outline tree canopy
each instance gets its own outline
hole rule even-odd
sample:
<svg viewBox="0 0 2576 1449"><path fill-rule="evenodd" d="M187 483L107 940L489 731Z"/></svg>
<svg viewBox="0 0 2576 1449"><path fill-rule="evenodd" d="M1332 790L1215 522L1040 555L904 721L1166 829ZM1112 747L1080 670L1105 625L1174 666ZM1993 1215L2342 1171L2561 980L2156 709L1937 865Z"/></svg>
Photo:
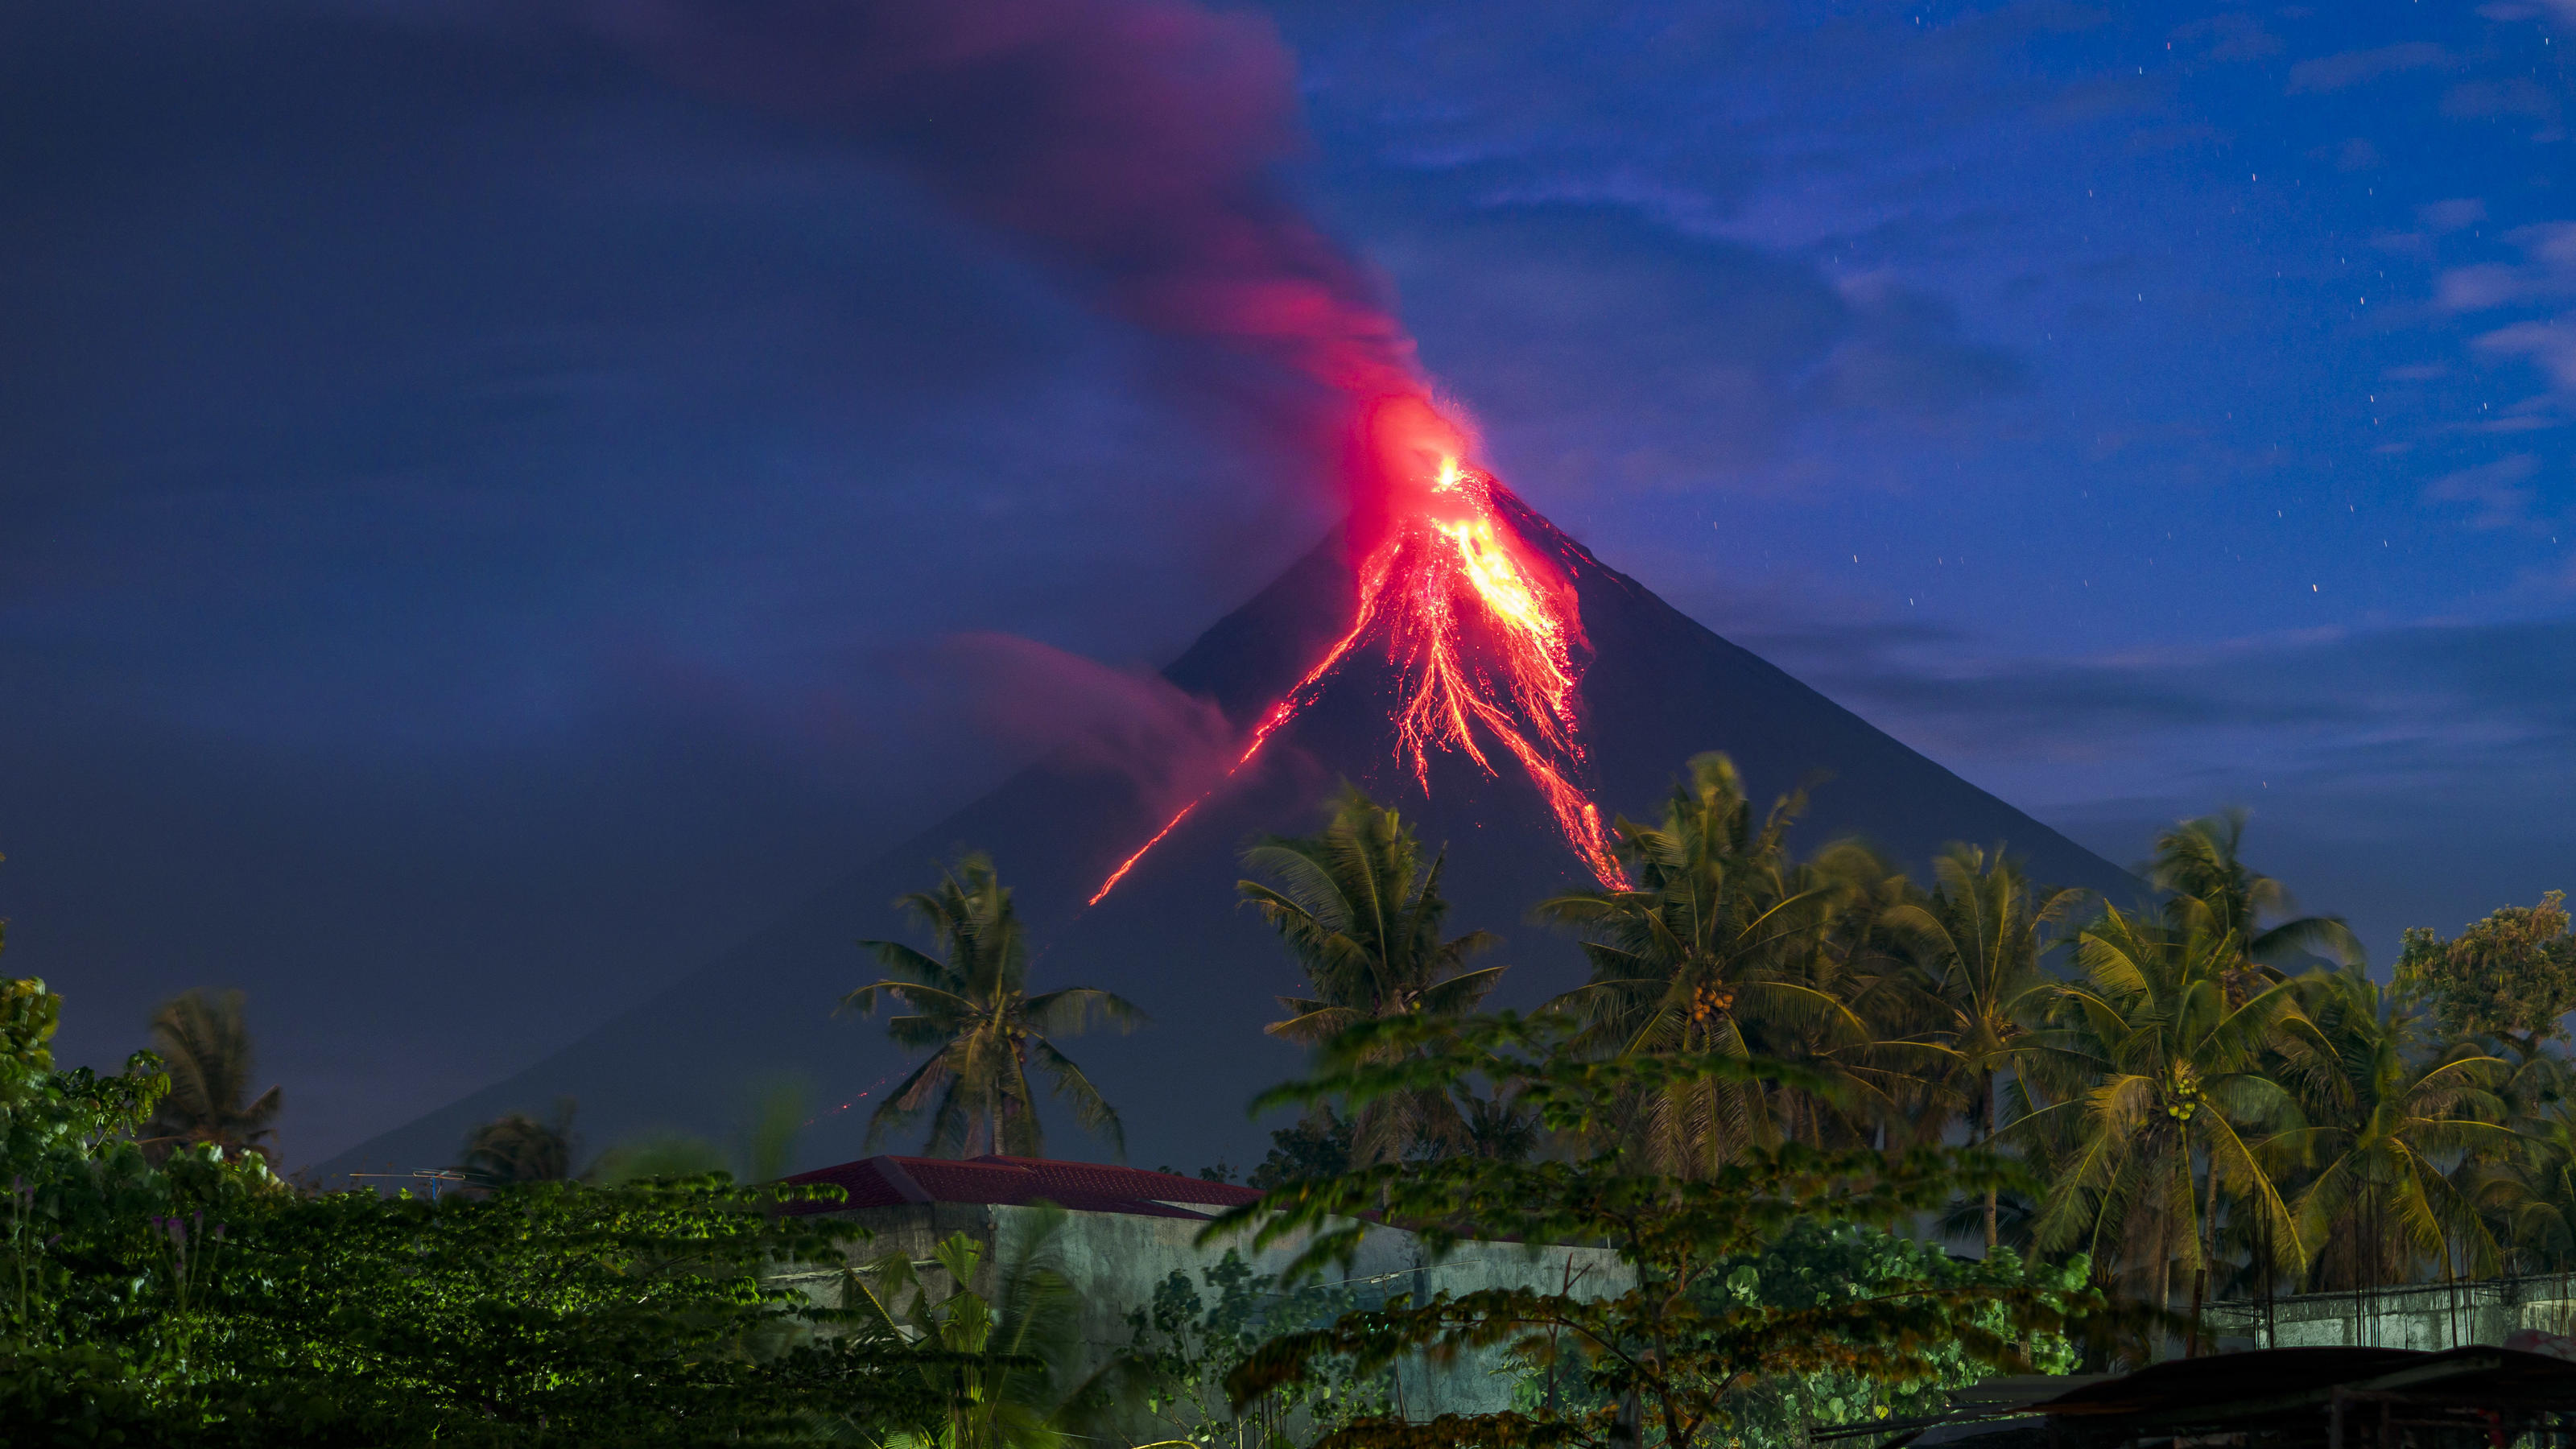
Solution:
<svg viewBox="0 0 2576 1449"><path fill-rule="evenodd" d="M888 1002L900 1002L909 1012L889 1019L888 1034L906 1049L927 1051L928 1057L889 1092L870 1117L869 1143L927 1113L931 1119L927 1151L933 1156L1043 1155L1044 1136L1030 1079L1033 1070L1044 1077L1079 1125L1104 1137L1123 1156L1123 1128L1116 1112L1083 1072L1050 1038L1081 1033L1097 1022L1128 1031L1147 1022L1144 1012L1121 996L1090 987L1068 987L1033 995L1027 990L1028 942L1010 897L987 856L968 854L931 890L906 896L898 903L933 935L935 955L896 941L864 940L887 976L846 995L843 1009L869 1015Z"/></svg>
<svg viewBox="0 0 2576 1449"><path fill-rule="evenodd" d="M1933 1378L1962 1356L1979 1366L2027 1367L2033 1343L2107 1307L2084 1286L1966 1281L1907 1282L1867 1296L1789 1303L1733 1290L1737 1271L1799 1224L1888 1224L1995 1181L2014 1180L2014 1168L1986 1152L1823 1150L1792 1142L1750 1149L1691 1179L1661 1174L1629 1146L1619 1121L1633 1094L1686 1080L1797 1081L1800 1068L1712 1051L1601 1058L1566 1049L1576 1030L1561 1018L1506 1015L1457 1021L1411 1017L1359 1024L1325 1048L1314 1076L1265 1096L1266 1103L1365 1102L1478 1077L1509 1082L1569 1151L1540 1162L1472 1156L1360 1167L1336 1177L1293 1182L1219 1218L1205 1236L1248 1233L1255 1244L1305 1243L1285 1275L1291 1282L1348 1261L1374 1220L1415 1231L1435 1256L1471 1239L1599 1243L1614 1250L1635 1276L1597 1292L1508 1287L1395 1298L1322 1327L1275 1337L1229 1377L1228 1390L1240 1405L1346 1360L1363 1373L1403 1358L1501 1346L1534 1371L1564 1378L1565 1390L1523 1407L1411 1423L1390 1415L1357 1416L1320 1440L1327 1449L1442 1444L1615 1446L1648 1440L1675 1449L1707 1443L1744 1411L1740 1395L1779 1375L1846 1373L1876 1381Z"/></svg>
<svg viewBox="0 0 2576 1449"><path fill-rule="evenodd" d="M2440 1023L2449 1031L2496 1038L2526 1060L2536 1057L2545 1045L2566 1040L2566 1015L2576 1008L2576 936L2572 936L2563 892L2551 891L2534 907L2504 906L2447 940L2428 928L2407 929L2395 979L2403 986L2424 993Z"/></svg>

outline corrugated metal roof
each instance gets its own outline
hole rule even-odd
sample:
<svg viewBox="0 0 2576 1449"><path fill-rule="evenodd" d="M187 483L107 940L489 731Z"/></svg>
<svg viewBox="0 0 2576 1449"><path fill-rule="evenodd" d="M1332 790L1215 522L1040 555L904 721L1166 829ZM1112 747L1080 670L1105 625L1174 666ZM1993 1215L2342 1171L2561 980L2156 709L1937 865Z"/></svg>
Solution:
<svg viewBox="0 0 2576 1449"><path fill-rule="evenodd" d="M802 1173L784 1179L789 1184L827 1184L842 1187L848 1196L842 1204L801 1204L792 1211L807 1213L926 1203L1024 1205L1045 1201L1072 1210L1173 1218L1205 1218L1214 1210L1256 1201L1262 1195L1254 1189L1166 1173L1099 1164L987 1155L972 1159L945 1159L884 1155Z"/></svg>
<svg viewBox="0 0 2576 1449"><path fill-rule="evenodd" d="M2370 1379L2431 1357L2422 1351L2378 1347L2302 1346L2166 1361L2115 1378L2098 1379L2032 1405L2034 1412L2065 1415L2132 1414L2178 1406L2221 1404L2310 1392Z"/></svg>

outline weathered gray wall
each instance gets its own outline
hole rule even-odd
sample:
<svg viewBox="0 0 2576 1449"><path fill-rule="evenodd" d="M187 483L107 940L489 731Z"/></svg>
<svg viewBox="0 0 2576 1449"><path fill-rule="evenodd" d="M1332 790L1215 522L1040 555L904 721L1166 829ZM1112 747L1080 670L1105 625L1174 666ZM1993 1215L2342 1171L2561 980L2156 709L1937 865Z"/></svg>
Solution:
<svg viewBox="0 0 2576 1449"><path fill-rule="evenodd" d="M1132 1341L1131 1312L1150 1303L1155 1287L1179 1270L1211 1305L1216 1298L1201 1274L1221 1261L1228 1244L1198 1247L1199 1221L1109 1213L1067 1212L1056 1242L1062 1268L1081 1300L1080 1332L1090 1352L1081 1372L1090 1372ZM1418 1238L1396 1229L1371 1228L1348 1270L1328 1272L1325 1281L1349 1288L1371 1305L1401 1292L1422 1296L1513 1286L1561 1290L1571 1278L1582 1297L1624 1292L1634 1282L1632 1271L1609 1250L1491 1243L1464 1244L1436 1263ZM1037 1209L1009 1206L932 1204L855 1210L845 1215L877 1235L851 1255L860 1264L892 1251L923 1263L937 1243L959 1231L985 1246L988 1265L998 1236L1026 1230ZM1433 1370L1414 1364L1401 1373L1397 1387L1401 1410L1408 1418L1427 1419L1438 1414L1490 1412L1508 1405L1512 1381L1499 1373L1501 1351L1493 1349ZM1255 1251L1247 1236L1231 1243L1256 1273L1277 1275L1299 1250L1294 1242ZM838 1277L811 1274L800 1283L825 1301L838 1301Z"/></svg>
<svg viewBox="0 0 2576 1449"><path fill-rule="evenodd" d="M2277 1299L2269 1311L2270 1334L2262 1303L2228 1302L2211 1306L2222 1349L2341 1345L2438 1350L2464 1345L2500 1345L2514 1332L2529 1330L2565 1335L2576 1332L2576 1278L2555 1275L2381 1289L2363 1293L2305 1294Z"/></svg>

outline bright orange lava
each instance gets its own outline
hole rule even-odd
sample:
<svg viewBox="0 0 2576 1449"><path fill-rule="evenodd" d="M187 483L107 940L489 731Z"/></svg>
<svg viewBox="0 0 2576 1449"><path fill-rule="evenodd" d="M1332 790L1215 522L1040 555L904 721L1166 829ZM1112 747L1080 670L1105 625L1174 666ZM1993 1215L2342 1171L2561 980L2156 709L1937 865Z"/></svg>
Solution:
<svg viewBox="0 0 2576 1449"><path fill-rule="evenodd" d="M1422 403L1388 409L1375 428L1394 495L1390 525L1359 567L1359 602L1354 624L1262 720L1222 779L1179 811L1108 877L1086 905L1096 905L1158 844L1256 757L1270 738L1312 701L1325 681L1361 641L1379 639L1400 672L1402 699L1394 718L1399 750L1427 791L1432 750L1456 750L1491 776L1497 772L1477 728L1499 742L1535 783L1570 846L1606 888L1624 888L1596 807L1572 781L1583 765L1573 651L1583 643L1574 590L1552 563L1533 554L1495 507L1492 477L1459 464L1463 440Z"/></svg>

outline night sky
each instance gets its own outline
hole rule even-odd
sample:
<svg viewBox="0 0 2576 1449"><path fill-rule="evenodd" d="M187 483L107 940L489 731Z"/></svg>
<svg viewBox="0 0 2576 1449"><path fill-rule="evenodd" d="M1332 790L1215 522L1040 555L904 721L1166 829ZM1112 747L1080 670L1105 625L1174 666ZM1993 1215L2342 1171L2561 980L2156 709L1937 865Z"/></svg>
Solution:
<svg viewBox="0 0 2576 1449"><path fill-rule="evenodd" d="M9 967L66 993L65 1056L107 1065L138 1044L152 1003L191 985L245 988L294 1163L320 1157L518 1068L711 958L786 907L1083 727L1112 727L1150 671L1312 545L1338 512L1329 449L1266 402L1290 385L1099 306L1097 280L987 224L915 150L691 79L530 3L37 1L0 14L0 893ZM1306 113L1292 193L1384 279L1443 389L1480 422L1495 471L1606 561L1961 773L2119 862L2139 859L2156 824L2237 801L2256 811L2248 853L2318 909L2350 915L2383 968L2405 924L2444 928L2576 879L2576 17L2576 4L1539 4L1273 5Z"/></svg>

